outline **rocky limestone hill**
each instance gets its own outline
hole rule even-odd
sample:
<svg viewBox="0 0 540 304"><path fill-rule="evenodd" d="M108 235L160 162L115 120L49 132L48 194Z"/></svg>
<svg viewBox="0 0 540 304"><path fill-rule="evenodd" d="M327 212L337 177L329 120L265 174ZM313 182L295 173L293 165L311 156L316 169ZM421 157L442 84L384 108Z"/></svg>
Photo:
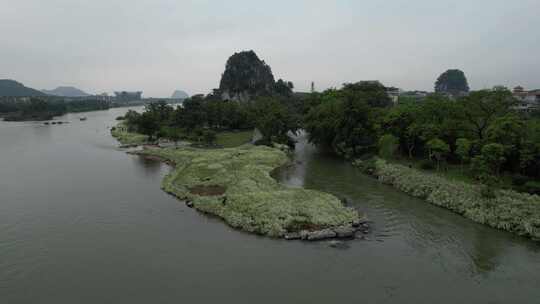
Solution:
<svg viewBox="0 0 540 304"><path fill-rule="evenodd" d="M219 92L223 100L232 100L244 102L259 96L267 96L288 94L292 93L292 83L281 80L275 81L271 68L262 60L258 57L253 50L236 53L228 59L225 70L220 81Z"/></svg>

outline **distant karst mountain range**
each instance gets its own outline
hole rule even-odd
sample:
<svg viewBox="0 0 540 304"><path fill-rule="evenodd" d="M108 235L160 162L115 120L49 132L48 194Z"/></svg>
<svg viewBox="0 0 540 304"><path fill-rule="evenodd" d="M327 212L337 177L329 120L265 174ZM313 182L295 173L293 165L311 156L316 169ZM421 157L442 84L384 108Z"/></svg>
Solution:
<svg viewBox="0 0 540 304"><path fill-rule="evenodd" d="M179 90L175 90L171 97L173 99L184 99L189 98L189 96L185 91Z"/></svg>
<svg viewBox="0 0 540 304"><path fill-rule="evenodd" d="M28 97L45 96L48 95L36 89L29 88L18 82L13 80L7 79L0 79L0 97Z"/></svg>
<svg viewBox="0 0 540 304"><path fill-rule="evenodd" d="M48 95L60 96L65 97L84 97L89 96L91 95L77 88L69 86L60 86L55 89L51 90L44 90L46 89L40 90L43 92Z"/></svg>
<svg viewBox="0 0 540 304"><path fill-rule="evenodd" d="M82 90L72 86L60 86L54 89L50 90L45 89L39 90L27 87L21 83L14 80L8 79L0 79L0 97L44 97L48 96L69 97L83 97L92 96L92 95ZM175 90L170 98L175 99L184 99L189 98L189 94L182 90Z"/></svg>

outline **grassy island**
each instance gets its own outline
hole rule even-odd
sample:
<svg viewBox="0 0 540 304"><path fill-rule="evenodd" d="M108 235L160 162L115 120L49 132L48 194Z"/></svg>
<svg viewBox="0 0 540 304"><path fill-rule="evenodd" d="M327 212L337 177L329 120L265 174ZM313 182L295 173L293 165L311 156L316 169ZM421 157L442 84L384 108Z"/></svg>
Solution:
<svg viewBox="0 0 540 304"><path fill-rule="evenodd" d="M315 231L342 226L349 226L354 222L359 220L358 212L342 205L341 201L333 195L313 190L286 187L280 184L269 175L271 171L289 162L285 152L275 148L260 146L244 145L236 148L217 149L173 148L146 148L136 153L138 154L161 158L175 164L175 169L164 178L162 185L163 189L181 199L189 201L197 210L220 217L233 227L246 231L274 237L283 237L285 234L304 230Z"/></svg>
<svg viewBox="0 0 540 304"><path fill-rule="evenodd" d="M148 136L141 134L127 131L129 130L124 123L120 123L111 129L111 135L120 142L123 146L130 145L140 145L144 144L148 142Z"/></svg>

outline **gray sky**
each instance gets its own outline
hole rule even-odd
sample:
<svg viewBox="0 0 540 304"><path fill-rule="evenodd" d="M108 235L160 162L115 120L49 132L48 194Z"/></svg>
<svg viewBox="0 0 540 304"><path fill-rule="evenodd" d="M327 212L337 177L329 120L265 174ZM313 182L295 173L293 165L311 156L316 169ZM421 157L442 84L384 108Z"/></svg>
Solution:
<svg viewBox="0 0 540 304"><path fill-rule="evenodd" d="M473 90L501 84L509 87L520 84L528 88L540 88L540 0L470 0L438 1L434 0L340 1L299 0L277 1L230 0L226 1L137 0L0 0L0 78L15 79L30 87L50 89L62 85L73 85L91 93L110 92L117 90L143 90L145 96L169 97L175 89L183 89L190 94L207 93L217 86L227 58L236 51L252 49L271 66L275 77L293 81L297 90L308 90L312 80L318 90L348 82L369 79L380 79L384 84L409 89L432 90L436 77L447 68L464 69Z"/></svg>

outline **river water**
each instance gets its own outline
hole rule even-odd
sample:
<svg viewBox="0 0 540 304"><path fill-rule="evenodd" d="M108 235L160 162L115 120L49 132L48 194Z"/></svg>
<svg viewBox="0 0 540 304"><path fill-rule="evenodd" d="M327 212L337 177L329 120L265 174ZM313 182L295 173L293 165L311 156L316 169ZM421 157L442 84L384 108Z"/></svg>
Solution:
<svg viewBox="0 0 540 304"><path fill-rule="evenodd" d="M115 117L124 113L127 108L85 113L88 121L79 121L80 114L69 114L60 118L70 124L45 126L41 123L0 122L0 303L335 303L339 301L353 303L540 303L540 244L476 224L450 212L402 194L363 175L346 163L303 143L298 144L295 166L279 171L278 176L285 184L322 190L347 198L350 204L365 212L373 222L373 230L365 240L349 241L347 250L330 248L327 242L307 243L267 239L233 230L217 219L201 215L160 190L160 181L169 169L165 165L125 154L109 135L108 127L115 124Z"/></svg>

